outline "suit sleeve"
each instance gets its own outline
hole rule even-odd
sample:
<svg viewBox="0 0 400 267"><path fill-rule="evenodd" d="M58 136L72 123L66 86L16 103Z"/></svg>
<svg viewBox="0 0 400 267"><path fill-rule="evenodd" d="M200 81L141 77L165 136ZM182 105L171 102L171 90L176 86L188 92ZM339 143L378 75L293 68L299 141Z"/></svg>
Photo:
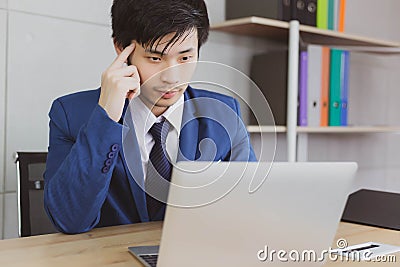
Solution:
<svg viewBox="0 0 400 267"><path fill-rule="evenodd" d="M45 174L44 205L46 211L53 223L63 233L77 233L89 231L99 223L101 208L106 198L117 156L122 144L122 126L109 118L104 109L97 105L93 111L87 123L82 126L77 136L72 136L69 128L67 115L60 100L54 101L49 114L50 122L49 148Z"/></svg>
<svg viewBox="0 0 400 267"><path fill-rule="evenodd" d="M250 141L250 138L245 125L242 120L241 115L240 106L237 100L234 98L234 103L235 111L237 114L237 131L235 136L233 140L230 156L230 161L257 161L255 154Z"/></svg>

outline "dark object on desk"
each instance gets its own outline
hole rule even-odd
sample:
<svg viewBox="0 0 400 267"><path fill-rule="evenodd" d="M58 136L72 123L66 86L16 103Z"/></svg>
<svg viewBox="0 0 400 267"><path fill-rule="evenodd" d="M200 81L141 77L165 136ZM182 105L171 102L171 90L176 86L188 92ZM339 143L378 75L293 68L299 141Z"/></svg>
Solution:
<svg viewBox="0 0 400 267"><path fill-rule="evenodd" d="M363 189L350 195L347 202L342 218L342 221L380 227L389 229L400 230L400 194Z"/></svg>
<svg viewBox="0 0 400 267"><path fill-rule="evenodd" d="M43 198L44 181L43 177L47 156L47 152L16 152L16 158L18 182L18 197L19 231L20 237L30 236L57 232L47 215L44 209Z"/></svg>

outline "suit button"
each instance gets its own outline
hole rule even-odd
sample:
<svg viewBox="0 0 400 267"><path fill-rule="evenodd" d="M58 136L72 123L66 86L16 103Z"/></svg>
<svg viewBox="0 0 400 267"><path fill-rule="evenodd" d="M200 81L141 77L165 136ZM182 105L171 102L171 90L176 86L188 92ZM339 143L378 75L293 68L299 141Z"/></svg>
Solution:
<svg viewBox="0 0 400 267"><path fill-rule="evenodd" d="M107 154L108 159L113 159L115 156L115 152L112 152L112 151Z"/></svg>
<svg viewBox="0 0 400 267"><path fill-rule="evenodd" d="M112 163L112 159L107 159L105 162L105 166L109 167L109 165L110 167Z"/></svg>
<svg viewBox="0 0 400 267"><path fill-rule="evenodd" d="M103 174L104 173L107 173L109 171L109 167L108 166L104 166L102 169Z"/></svg>
<svg viewBox="0 0 400 267"><path fill-rule="evenodd" d="M111 151L115 152L119 149L119 145L117 144L113 144L111 148Z"/></svg>

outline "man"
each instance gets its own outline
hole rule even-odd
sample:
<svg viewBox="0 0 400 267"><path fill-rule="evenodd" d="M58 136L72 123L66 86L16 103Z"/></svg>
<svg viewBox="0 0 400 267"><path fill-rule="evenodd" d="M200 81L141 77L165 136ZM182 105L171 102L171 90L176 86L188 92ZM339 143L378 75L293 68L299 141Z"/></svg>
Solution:
<svg viewBox="0 0 400 267"><path fill-rule="evenodd" d="M82 92L62 97L54 101L49 114L50 120L49 150L45 175L44 206L51 220L60 231L67 233L81 233L96 227L160 220L164 218L165 204L158 197L147 193L147 188L162 181L169 181L173 162L181 160L256 160L241 119L238 102L233 98L207 91L194 89L188 85L198 58L199 49L208 37L209 21L204 0L115 0L112 7L112 24L115 49L118 55L115 60L103 74L100 89ZM223 104L210 107L207 101ZM228 120L224 119L231 111L234 115ZM227 129L221 126L221 121L226 121Z"/></svg>

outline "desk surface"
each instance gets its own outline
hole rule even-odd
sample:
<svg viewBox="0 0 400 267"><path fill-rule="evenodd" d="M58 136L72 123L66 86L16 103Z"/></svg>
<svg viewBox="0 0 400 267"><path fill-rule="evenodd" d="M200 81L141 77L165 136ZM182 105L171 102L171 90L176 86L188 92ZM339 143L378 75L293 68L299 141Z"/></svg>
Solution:
<svg viewBox="0 0 400 267"><path fill-rule="evenodd" d="M133 267L142 265L128 252L127 247L138 245L154 245L159 244L162 223L144 223L142 224L128 225L95 229L87 233L75 235L54 234L15 239L4 240L0 241L0 266L5 266L9 267L18 266L36 266L45 267L49 266L53 267L74 266L126 266ZM400 246L400 232L396 231L364 226L347 223L341 223L338 229L334 244L338 238L345 238L349 245L372 241L396 245ZM357 266L397 266L398 263L379 263L353 262L349 263L337 262L330 262L324 266L342 266L346 265ZM395 254L398 262L400 261L400 253ZM332 247L336 247L335 243Z"/></svg>

